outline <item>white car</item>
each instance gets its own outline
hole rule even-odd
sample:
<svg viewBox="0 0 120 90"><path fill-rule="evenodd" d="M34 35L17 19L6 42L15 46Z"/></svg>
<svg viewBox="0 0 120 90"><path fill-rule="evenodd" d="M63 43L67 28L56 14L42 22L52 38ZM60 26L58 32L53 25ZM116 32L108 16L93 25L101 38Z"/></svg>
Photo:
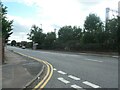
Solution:
<svg viewBox="0 0 120 90"><path fill-rule="evenodd" d="M25 49L25 46L22 46L22 49Z"/></svg>

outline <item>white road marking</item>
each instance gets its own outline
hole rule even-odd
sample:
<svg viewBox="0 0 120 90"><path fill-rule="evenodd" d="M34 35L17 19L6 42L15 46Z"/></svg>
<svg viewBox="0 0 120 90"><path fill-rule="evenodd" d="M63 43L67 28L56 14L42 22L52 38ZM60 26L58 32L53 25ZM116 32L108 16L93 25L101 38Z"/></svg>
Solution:
<svg viewBox="0 0 120 90"><path fill-rule="evenodd" d="M118 58L118 56L117 56L113 56L111 57Z"/></svg>
<svg viewBox="0 0 120 90"><path fill-rule="evenodd" d="M40 79L40 77L37 78Z"/></svg>
<svg viewBox="0 0 120 90"><path fill-rule="evenodd" d="M76 80L80 80L80 78L70 75L67 76L70 78Z"/></svg>
<svg viewBox="0 0 120 90"><path fill-rule="evenodd" d="M77 88L83 88L75 84L73 85L71 85L71 87L76 89Z"/></svg>
<svg viewBox="0 0 120 90"><path fill-rule="evenodd" d="M100 88L100 86L99 86L87 81L84 81L83 83L94 88Z"/></svg>
<svg viewBox="0 0 120 90"><path fill-rule="evenodd" d="M59 77L58 80L59 80L66 84L71 82L69 81L68 81L61 77Z"/></svg>
<svg viewBox="0 0 120 90"><path fill-rule="evenodd" d="M103 61L91 59L86 59L84 60L92 61L99 62L103 62Z"/></svg>
<svg viewBox="0 0 120 90"><path fill-rule="evenodd" d="M68 74L62 71L58 71L58 73L63 74Z"/></svg>
<svg viewBox="0 0 120 90"><path fill-rule="evenodd" d="M56 71L58 69L54 68L53 70Z"/></svg>

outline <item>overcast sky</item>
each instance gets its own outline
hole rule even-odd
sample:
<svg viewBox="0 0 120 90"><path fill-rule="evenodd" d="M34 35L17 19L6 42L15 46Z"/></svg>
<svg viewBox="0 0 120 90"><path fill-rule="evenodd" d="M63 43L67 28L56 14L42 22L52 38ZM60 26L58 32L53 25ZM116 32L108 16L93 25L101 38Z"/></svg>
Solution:
<svg viewBox="0 0 120 90"><path fill-rule="evenodd" d="M94 13L101 18L102 21L105 21L105 8L108 7L111 9L116 10L118 10L118 1L120 1L120 0L2 0L3 4L8 7L8 15L7 15L10 20L14 20L13 27L13 33L9 39L12 40L20 41L27 40L27 33L31 32L30 31L31 26L34 24L38 25L40 28L42 25L43 32L45 33L49 32L54 31L55 27L58 31L59 29L59 28L65 25L77 26L81 26L79 27L83 28L84 21L86 17L87 16L91 13ZM111 12L111 19L113 14L116 15L116 13Z"/></svg>

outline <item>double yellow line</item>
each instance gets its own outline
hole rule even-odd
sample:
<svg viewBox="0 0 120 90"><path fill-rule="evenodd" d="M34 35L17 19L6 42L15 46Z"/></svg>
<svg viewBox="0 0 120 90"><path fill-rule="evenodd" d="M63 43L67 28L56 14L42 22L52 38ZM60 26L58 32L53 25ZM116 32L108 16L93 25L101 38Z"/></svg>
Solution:
<svg viewBox="0 0 120 90"><path fill-rule="evenodd" d="M45 76L42 80L43 81L41 81L35 86L33 90L35 90L39 88L40 89L44 88L47 83L50 79L53 73L53 69L52 65L45 61L43 61L44 65L45 63L47 67L47 72Z"/></svg>
<svg viewBox="0 0 120 90"><path fill-rule="evenodd" d="M44 88L45 86L48 82L52 76L53 72L53 66L49 63L40 59L29 56L18 52L15 52L23 56L36 60L43 63L47 66L47 72L45 76L33 89L33 90L40 89Z"/></svg>

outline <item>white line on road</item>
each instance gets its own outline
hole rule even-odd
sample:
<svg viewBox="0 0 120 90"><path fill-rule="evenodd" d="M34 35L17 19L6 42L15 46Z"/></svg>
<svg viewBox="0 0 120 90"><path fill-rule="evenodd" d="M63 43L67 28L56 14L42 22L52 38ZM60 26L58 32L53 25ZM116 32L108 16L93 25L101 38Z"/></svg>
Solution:
<svg viewBox="0 0 120 90"><path fill-rule="evenodd" d="M58 73L63 74L68 74L62 71L58 71Z"/></svg>
<svg viewBox="0 0 120 90"><path fill-rule="evenodd" d="M67 76L70 78L76 80L80 80L80 78L70 75Z"/></svg>
<svg viewBox="0 0 120 90"><path fill-rule="evenodd" d="M84 60L92 61L99 62L103 62L103 61L91 59L86 59Z"/></svg>
<svg viewBox="0 0 120 90"><path fill-rule="evenodd" d="M56 71L58 69L54 68L53 70Z"/></svg>
<svg viewBox="0 0 120 90"><path fill-rule="evenodd" d="M77 88L83 88L75 84L73 85L71 85L71 87L76 89Z"/></svg>
<svg viewBox="0 0 120 90"><path fill-rule="evenodd" d="M59 77L58 80L59 80L66 84L71 82L69 81L68 81L61 77Z"/></svg>
<svg viewBox="0 0 120 90"><path fill-rule="evenodd" d="M99 86L87 81L84 81L83 83L94 88L100 88L100 86Z"/></svg>

